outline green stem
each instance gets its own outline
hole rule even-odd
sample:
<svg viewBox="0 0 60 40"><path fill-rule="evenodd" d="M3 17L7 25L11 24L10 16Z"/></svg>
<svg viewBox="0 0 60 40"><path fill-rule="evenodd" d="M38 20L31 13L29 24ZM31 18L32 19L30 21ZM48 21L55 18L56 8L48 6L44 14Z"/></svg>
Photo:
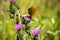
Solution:
<svg viewBox="0 0 60 40"><path fill-rule="evenodd" d="M22 40L22 36L20 32L18 30L18 36L19 40Z"/></svg>
<svg viewBox="0 0 60 40"><path fill-rule="evenodd" d="M20 40L20 35L18 30L18 35L17 35L19 40Z"/></svg>

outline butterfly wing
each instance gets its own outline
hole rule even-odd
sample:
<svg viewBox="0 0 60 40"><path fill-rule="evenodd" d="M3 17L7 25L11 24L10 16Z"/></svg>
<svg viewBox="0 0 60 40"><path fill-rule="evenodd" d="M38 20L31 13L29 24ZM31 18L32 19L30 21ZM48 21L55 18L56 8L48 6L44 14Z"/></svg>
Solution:
<svg viewBox="0 0 60 40"><path fill-rule="evenodd" d="M34 16L35 12L36 13L38 9L36 8L31 7L31 8L28 9L28 12L30 16Z"/></svg>

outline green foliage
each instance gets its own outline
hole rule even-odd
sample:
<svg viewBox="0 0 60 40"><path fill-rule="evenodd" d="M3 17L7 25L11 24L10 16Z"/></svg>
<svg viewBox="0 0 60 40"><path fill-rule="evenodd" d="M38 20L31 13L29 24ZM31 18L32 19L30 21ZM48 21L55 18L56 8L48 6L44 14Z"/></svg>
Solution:
<svg viewBox="0 0 60 40"><path fill-rule="evenodd" d="M30 23L28 23L29 28L30 27L30 28L28 32L30 32L31 36L30 36L25 32L25 25L24 25L24 29L20 31L20 34L21 36L20 37L22 37L22 40L32 40L33 39L33 36L31 32L34 28L40 28L41 31L41 34L38 37L39 40L60 40L60 6L55 2L56 0L55 1L51 1L49 0L49 2L47 2L43 0L16 0L16 2L19 6L18 8L20 12L21 16L25 16L25 15L28 15L28 11L27 11L29 7L33 6L33 7L37 7L38 8L38 12L36 12L36 14L33 17ZM10 12L6 11L9 10L9 5L11 4L9 2L8 0L5 1L5 3L4 0L2 1L2 0L0 0L1 5L0 6L2 6L1 8L2 8L1 13L0 13L0 40L17 40L17 32L15 28L15 22L16 21L15 18L14 19L11 19L9 18ZM18 10L15 8L16 9L16 14ZM20 21L22 21L21 19ZM20 9L19 8L20 7ZM11 11L13 11L11 10ZM4 3L3 3L4 2ZM59 3L60 4L60 3ZM17 6L17 5L16 6ZM15 16L14 16L15 17Z"/></svg>

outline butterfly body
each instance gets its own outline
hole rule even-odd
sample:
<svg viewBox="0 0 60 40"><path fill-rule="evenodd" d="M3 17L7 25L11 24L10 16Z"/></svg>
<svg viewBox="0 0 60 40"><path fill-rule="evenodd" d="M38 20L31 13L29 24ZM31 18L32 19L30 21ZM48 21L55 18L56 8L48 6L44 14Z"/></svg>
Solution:
<svg viewBox="0 0 60 40"><path fill-rule="evenodd" d="M28 8L28 12L31 17L34 16L35 13L37 12L38 8L36 8L30 7L32 8Z"/></svg>

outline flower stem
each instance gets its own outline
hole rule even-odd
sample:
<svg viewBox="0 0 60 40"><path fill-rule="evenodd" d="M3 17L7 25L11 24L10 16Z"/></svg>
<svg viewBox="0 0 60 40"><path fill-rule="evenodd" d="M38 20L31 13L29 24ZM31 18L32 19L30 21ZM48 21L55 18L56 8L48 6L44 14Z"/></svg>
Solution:
<svg viewBox="0 0 60 40"><path fill-rule="evenodd" d="M18 33L17 37L18 36L17 38L18 40L22 40L22 35L18 32L20 31L17 31Z"/></svg>
<svg viewBox="0 0 60 40"><path fill-rule="evenodd" d="M18 30L17 40L20 40L20 35Z"/></svg>

